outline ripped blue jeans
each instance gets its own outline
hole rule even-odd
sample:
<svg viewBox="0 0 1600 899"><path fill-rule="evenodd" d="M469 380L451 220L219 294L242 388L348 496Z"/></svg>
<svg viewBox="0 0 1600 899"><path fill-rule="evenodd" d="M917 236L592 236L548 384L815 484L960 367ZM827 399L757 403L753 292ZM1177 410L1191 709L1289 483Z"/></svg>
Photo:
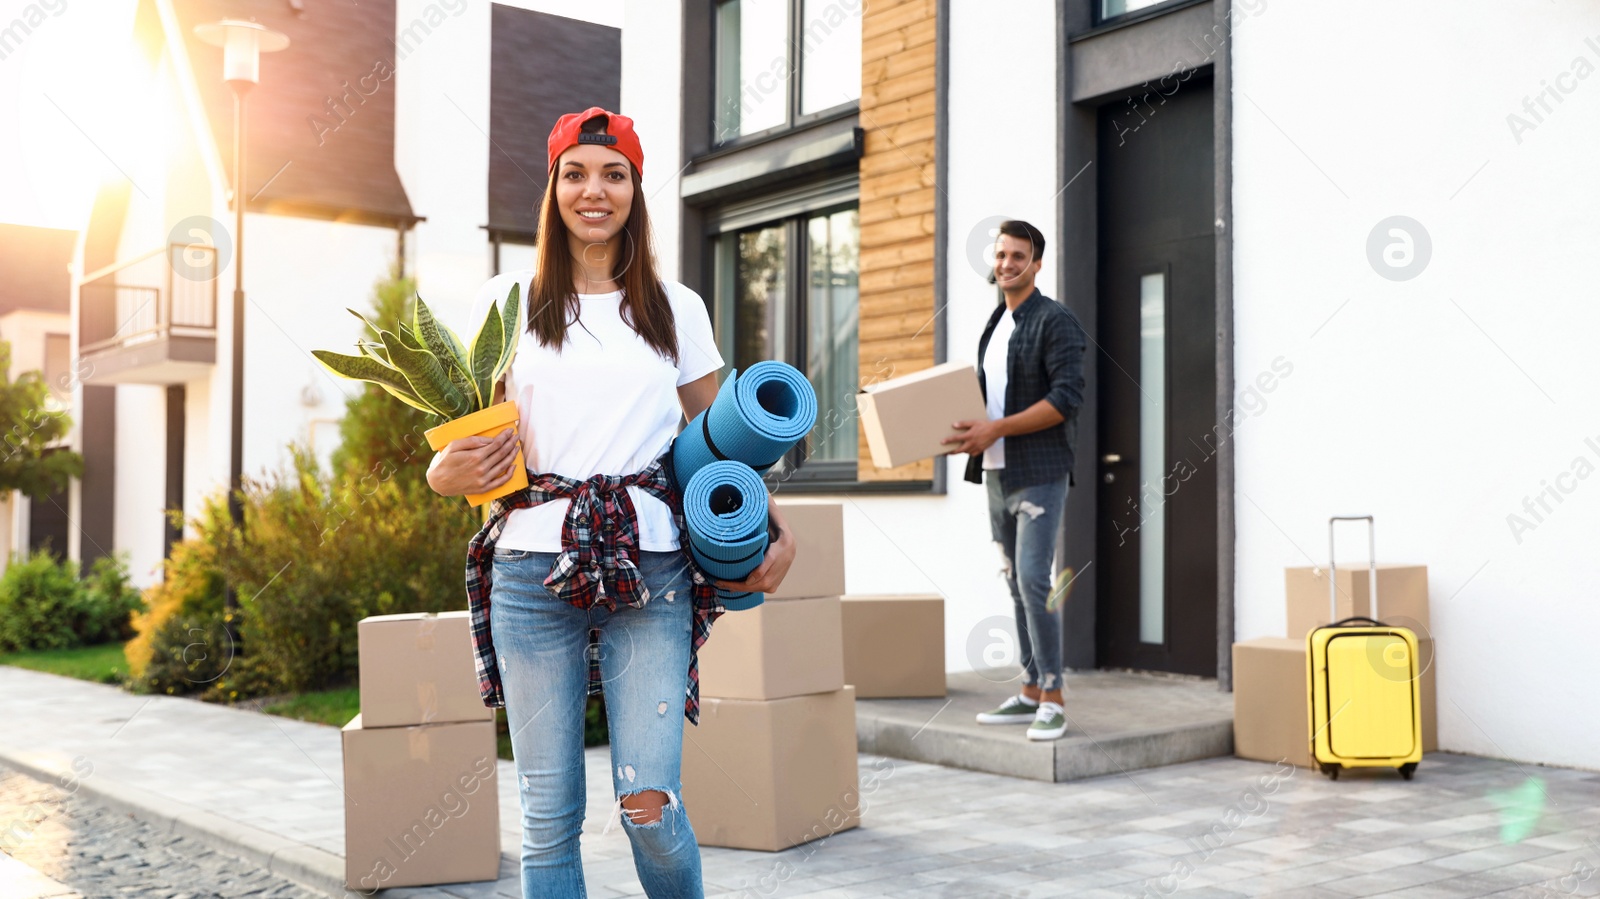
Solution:
<svg viewBox="0 0 1600 899"><path fill-rule="evenodd" d="M992 537L999 546L1003 559L1005 580L1013 600L1023 684L1046 691L1062 689L1063 653L1060 609L1051 605L1052 567L1068 489L1067 477L1019 489L1007 494L1001 488L1000 470L985 471Z"/></svg>
<svg viewBox="0 0 1600 899"><path fill-rule="evenodd" d="M600 661L610 738L611 774L617 798L652 790L667 794L667 804L655 823L636 824L625 808L619 814L631 844L639 880L649 898L703 896L700 851L681 802L680 777L685 694L693 615L689 576L682 552L641 552L639 567L652 597L641 610L630 607L581 609L551 596L542 584L557 554L497 549L494 554L490 623L500 667L523 815L522 878L524 899L569 899L586 896L579 844L586 803L583 735L590 629L600 633Z"/></svg>

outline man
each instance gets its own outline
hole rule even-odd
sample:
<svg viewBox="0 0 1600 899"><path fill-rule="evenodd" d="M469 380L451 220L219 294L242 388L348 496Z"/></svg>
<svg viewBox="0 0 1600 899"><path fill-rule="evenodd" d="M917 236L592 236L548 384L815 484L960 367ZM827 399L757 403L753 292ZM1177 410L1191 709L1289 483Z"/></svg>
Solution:
<svg viewBox="0 0 1600 899"><path fill-rule="evenodd" d="M989 419L953 423L962 433L944 440L956 452L970 454L965 480L987 484L992 536L1002 551L1006 581L1013 598L1022 674L1022 692L976 718L982 724L1031 723L1027 735L1032 740L1053 740L1065 734L1060 611L1050 605L1051 569L1073 467L1078 415L1084 386L1082 365L1087 339L1074 313L1039 292L1034 283L1042 264L1045 241L1041 231L1026 222L1011 220L1000 225L992 279L1003 293L979 340L978 369Z"/></svg>

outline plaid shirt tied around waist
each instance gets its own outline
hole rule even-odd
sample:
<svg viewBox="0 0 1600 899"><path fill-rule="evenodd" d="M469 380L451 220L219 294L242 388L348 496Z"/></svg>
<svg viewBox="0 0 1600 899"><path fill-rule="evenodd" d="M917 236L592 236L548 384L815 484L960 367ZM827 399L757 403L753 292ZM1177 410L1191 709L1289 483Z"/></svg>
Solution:
<svg viewBox="0 0 1600 899"><path fill-rule="evenodd" d="M559 499L572 500L562 526L562 549L543 584L553 596L583 610L602 605L614 612L619 603L641 609L651 597L639 571L638 527L635 509L626 487L635 486L668 504L682 541L688 539L681 499L671 477L670 450L637 473L624 476L597 475L581 481L550 473L529 476L528 488L491 501L488 520L468 544L466 579L475 662L482 700L490 708L506 706L490 624L493 551L511 512ZM724 611L716 599L716 587L685 550L682 557L691 577L694 619L684 712L690 723L699 723L698 651L708 638L713 621ZM587 694L602 692L597 629L589 633Z"/></svg>

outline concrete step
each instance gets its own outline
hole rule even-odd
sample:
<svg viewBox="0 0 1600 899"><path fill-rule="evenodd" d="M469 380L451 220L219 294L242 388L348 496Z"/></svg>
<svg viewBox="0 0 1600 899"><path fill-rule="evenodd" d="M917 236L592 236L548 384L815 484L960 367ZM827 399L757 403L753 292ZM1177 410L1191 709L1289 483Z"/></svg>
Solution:
<svg viewBox="0 0 1600 899"><path fill-rule="evenodd" d="M1065 711L1069 729L1061 739L1045 742L1028 741L1023 725L979 725L974 718L1020 690L1015 668L948 674L948 694L943 699L857 699L857 745L862 752L1048 782L1061 782L1232 754L1233 695L1219 691L1215 680L1100 670L1066 675Z"/></svg>

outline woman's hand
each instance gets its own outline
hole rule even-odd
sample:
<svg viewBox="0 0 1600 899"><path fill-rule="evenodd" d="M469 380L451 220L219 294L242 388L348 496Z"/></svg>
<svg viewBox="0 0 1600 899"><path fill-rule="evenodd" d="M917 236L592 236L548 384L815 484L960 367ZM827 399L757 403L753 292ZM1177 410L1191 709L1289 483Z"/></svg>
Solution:
<svg viewBox="0 0 1600 899"><path fill-rule="evenodd" d="M506 483L512 476L521 444L514 428L508 427L493 438L470 436L452 441L436 455L427 475L429 486L441 495L452 496L486 493Z"/></svg>
<svg viewBox="0 0 1600 899"><path fill-rule="evenodd" d="M777 526L779 532L776 540L770 543L761 564L741 581L714 580L715 585L731 592L750 592L769 593L775 591L780 585L794 561L796 549L792 533L776 510L776 506L769 496L769 520Z"/></svg>

